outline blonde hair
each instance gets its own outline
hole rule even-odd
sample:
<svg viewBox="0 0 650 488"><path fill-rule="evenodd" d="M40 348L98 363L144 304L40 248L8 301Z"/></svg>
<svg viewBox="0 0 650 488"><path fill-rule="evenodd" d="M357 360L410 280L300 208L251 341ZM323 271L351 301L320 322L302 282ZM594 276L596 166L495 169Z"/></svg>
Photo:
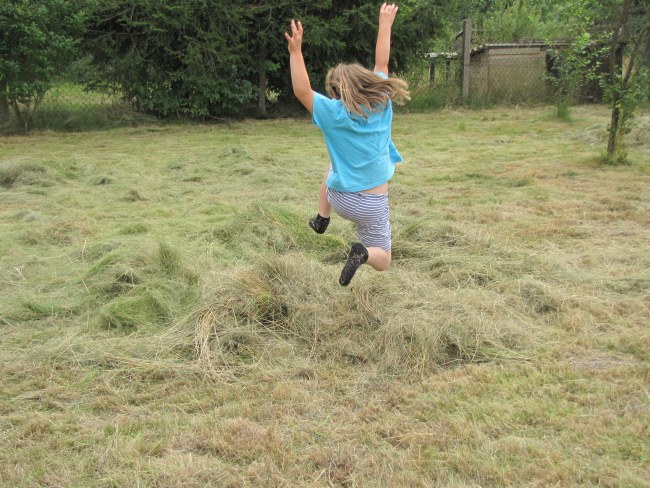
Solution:
<svg viewBox="0 0 650 488"><path fill-rule="evenodd" d="M326 79L326 91L330 97L340 99L349 112L367 118L371 112L383 110L389 99L398 104L403 104L410 99L408 84L399 78L392 78L386 79L358 64L348 64L342 63L329 70Z"/></svg>

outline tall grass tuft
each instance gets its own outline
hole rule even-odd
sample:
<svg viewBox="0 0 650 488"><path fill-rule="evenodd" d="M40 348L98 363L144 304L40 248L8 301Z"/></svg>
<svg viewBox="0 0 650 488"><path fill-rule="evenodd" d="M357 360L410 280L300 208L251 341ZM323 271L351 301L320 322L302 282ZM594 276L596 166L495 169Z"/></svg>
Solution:
<svg viewBox="0 0 650 488"><path fill-rule="evenodd" d="M196 301L198 288L198 276L196 272L184 265L180 251L166 242L159 242L153 250L148 246L143 249L124 246L98 258L86 273L85 282L92 292L92 298L99 306L98 323L102 328L135 329L142 327L167 324L174 318L180 317Z"/></svg>
<svg viewBox="0 0 650 488"><path fill-rule="evenodd" d="M335 285L340 266L325 265L300 253L283 255L264 253L254 265L221 275L217 274L207 281L202 300L189 317L177 325L175 343L193 341L197 359L210 367L237 370L251 365L280 363L289 357L373 367L385 372L430 371L455 363L477 361L511 353L523 345L528 323L505 302L485 292L459 290L454 294L441 287L436 287L409 272L394 273L390 276L360 273L350 290Z"/></svg>
<svg viewBox="0 0 650 488"><path fill-rule="evenodd" d="M14 160L0 161L0 186L11 187L19 184L41 186L49 186L52 184L47 175L47 169L42 165L26 161Z"/></svg>

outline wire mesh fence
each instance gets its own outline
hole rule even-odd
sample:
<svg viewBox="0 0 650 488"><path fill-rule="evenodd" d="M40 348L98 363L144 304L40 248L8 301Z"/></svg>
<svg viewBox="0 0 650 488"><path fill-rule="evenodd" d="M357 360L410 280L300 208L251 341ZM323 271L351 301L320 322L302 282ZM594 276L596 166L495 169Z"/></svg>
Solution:
<svg viewBox="0 0 650 488"><path fill-rule="evenodd" d="M56 85L47 92L39 105L42 110L54 111L58 110L65 111L78 111L98 109L102 109L109 110L113 108L123 108L125 103L119 93L111 93L94 90L88 88L82 84L67 82L63 82Z"/></svg>
<svg viewBox="0 0 650 488"><path fill-rule="evenodd" d="M499 102L520 103L542 101L548 99L549 91L545 78L547 69L546 45L542 43L524 43L522 44L487 44L472 51L470 66L470 97L477 99L483 99L493 102Z"/></svg>
<svg viewBox="0 0 650 488"><path fill-rule="evenodd" d="M411 110L438 108L466 103L517 103L550 101L552 94L546 79L548 64L547 46L542 43L521 44L487 44L471 50L469 69L469 93L462 95L462 55L458 52L432 53L428 54L428 73L411 83L413 99L409 104ZM134 111L118 90L106 91L95 90L82 82L62 81L48 90L34 114L34 127L74 129L90 128L132 121L145 116Z"/></svg>
<svg viewBox="0 0 650 488"><path fill-rule="evenodd" d="M24 115L29 114L29 127L37 129L72 130L96 129L134 123L145 118L144 114L138 114L117 90L105 91L96 90L83 83L67 81L62 81L50 88L36 105L30 107L18 106L23 113L23 117L15 118L14 125L18 127L24 122Z"/></svg>
<svg viewBox="0 0 650 488"><path fill-rule="evenodd" d="M546 80L548 68L547 46L543 43L514 43L512 44L488 44L472 49L469 58L468 89L464 96L459 96L462 88L462 54L457 52L430 53L428 57L430 61L429 78L431 89L453 94L449 101L457 101L460 97L466 102L506 103L511 104L548 101L552 96L552 91Z"/></svg>

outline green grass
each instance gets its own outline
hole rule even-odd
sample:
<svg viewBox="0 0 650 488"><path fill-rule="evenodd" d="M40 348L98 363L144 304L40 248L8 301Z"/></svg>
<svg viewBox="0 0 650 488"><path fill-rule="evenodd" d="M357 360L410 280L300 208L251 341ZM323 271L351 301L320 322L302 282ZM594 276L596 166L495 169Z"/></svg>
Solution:
<svg viewBox="0 0 650 488"><path fill-rule="evenodd" d="M647 422L650 411L650 152L647 111L636 118L626 148L629 166L599 164L609 114L606 107L573 107L571 121L558 121L552 108L453 110L395 116L394 139L406 160L390 183L394 265L384 274L362 267L348 289L336 283L354 228L335 216L326 235L316 235L305 224L314 211L327 156L320 133L305 119L236 122L213 125L148 125L78 133L41 132L0 138L0 486L55 486L384 486L388 487L475 486L650 486L650 453Z"/></svg>

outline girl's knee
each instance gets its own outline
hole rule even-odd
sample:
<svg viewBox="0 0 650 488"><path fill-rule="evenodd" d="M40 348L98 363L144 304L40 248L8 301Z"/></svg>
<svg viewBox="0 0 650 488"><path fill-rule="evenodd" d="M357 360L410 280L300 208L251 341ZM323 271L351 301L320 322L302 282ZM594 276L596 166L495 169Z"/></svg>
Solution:
<svg viewBox="0 0 650 488"><path fill-rule="evenodd" d="M384 271L388 269L391 263L391 252L377 247L373 248L368 248L369 254L369 258L367 262L371 267L377 271Z"/></svg>

